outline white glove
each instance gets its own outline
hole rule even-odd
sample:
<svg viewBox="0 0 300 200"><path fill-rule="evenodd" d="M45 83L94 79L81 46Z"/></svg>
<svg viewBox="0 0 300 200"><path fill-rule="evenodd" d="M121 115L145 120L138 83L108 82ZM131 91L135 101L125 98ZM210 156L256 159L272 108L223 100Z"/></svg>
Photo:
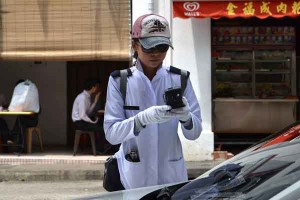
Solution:
<svg viewBox="0 0 300 200"><path fill-rule="evenodd" d="M163 123L169 121L173 116L169 111L171 110L171 106L165 105L161 106L153 106L141 112L136 115L137 120L139 121L142 126L144 126L148 124L157 123Z"/></svg>
<svg viewBox="0 0 300 200"><path fill-rule="evenodd" d="M179 108L173 109L169 112L172 114L176 116L182 123L186 122L192 118L189 105L186 98L184 97L182 98L183 104L186 106Z"/></svg>

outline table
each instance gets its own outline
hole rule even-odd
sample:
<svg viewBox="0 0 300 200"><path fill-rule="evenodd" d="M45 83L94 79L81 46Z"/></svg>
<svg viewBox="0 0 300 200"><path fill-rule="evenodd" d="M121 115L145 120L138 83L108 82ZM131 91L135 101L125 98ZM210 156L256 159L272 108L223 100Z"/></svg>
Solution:
<svg viewBox="0 0 300 200"><path fill-rule="evenodd" d="M0 117L1 115L4 116L14 116L27 115L31 115L35 114L34 112L26 111L22 112L24 111L9 111L3 110L5 111L0 111ZM7 145L10 146L19 146L19 153L18 151L19 155L22 151L23 152L25 144L25 134L19 118L16 119L18 119L18 123L20 128L20 131L21 135L20 135L22 142L21 140L21 144L11 145ZM4 144L1 145L4 146Z"/></svg>
<svg viewBox="0 0 300 200"><path fill-rule="evenodd" d="M24 111L0 111L0 115L16 115L14 116L19 115L29 115L36 114L34 112L26 111L22 112Z"/></svg>

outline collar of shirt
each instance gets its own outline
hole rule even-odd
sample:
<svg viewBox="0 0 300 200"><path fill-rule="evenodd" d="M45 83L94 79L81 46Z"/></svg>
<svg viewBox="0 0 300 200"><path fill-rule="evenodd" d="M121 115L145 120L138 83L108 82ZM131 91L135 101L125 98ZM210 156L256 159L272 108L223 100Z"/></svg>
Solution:
<svg viewBox="0 0 300 200"><path fill-rule="evenodd" d="M88 93L89 92L85 90L83 91L85 95L86 95L89 100L91 99L91 95Z"/></svg>

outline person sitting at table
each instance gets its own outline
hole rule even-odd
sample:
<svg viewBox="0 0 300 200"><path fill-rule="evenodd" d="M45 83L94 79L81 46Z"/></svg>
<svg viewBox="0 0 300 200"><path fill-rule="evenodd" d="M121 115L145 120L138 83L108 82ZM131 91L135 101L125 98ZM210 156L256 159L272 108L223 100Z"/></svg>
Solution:
<svg viewBox="0 0 300 200"><path fill-rule="evenodd" d="M27 129L25 128L35 127L38 125L39 117L39 116L41 113L41 106L39 106L40 108L38 113L35 113L31 115L18 115L16 119L13 128L10 132L10 135L14 135L18 136L21 130L25 131ZM26 81L25 79L19 79L15 84L15 86ZM10 137L9 136L10 140L9 142L12 144L15 142L12 142L16 139L11 136ZM36 100L36 102L39 102L39 100ZM20 143L22 142L21 140Z"/></svg>
<svg viewBox="0 0 300 200"><path fill-rule="evenodd" d="M78 130L91 131L99 133L100 141L103 145L97 145L97 151L101 153L105 153L110 147L109 143L107 142L103 133L103 129L101 120L95 115L96 105L98 104L99 98L101 94L100 87L100 81L96 79L90 79L84 82L84 89L75 99L72 110L72 120L75 125L75 129Z"/></svg>

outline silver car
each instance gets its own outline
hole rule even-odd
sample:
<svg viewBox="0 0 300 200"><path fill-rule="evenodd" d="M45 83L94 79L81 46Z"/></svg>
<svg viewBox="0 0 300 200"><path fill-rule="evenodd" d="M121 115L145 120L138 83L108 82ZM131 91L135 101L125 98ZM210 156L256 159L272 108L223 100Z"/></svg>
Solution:
<svg viewBox="0 0 300 200"><path fill-rule="evenodd" d="M287 200L300 199L300 122L297 122L272 135L248 149L215 167L197 178L191 181L166 185L162 185L109 193L104 193L100 195L87 198L88 199L99 199L114 200L127 199L132 200L136 199L149 200L158 199L191 200L198 199L203 200L207 199L211 200L215 199L258 200L273 200L282 199Z"/></svg>

